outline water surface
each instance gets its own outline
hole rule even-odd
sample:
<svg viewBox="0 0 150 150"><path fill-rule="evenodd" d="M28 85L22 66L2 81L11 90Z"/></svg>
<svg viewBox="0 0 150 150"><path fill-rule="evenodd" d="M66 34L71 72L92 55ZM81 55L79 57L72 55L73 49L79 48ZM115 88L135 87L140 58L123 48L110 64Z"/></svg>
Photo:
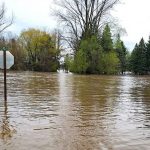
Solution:
<svg viewBox="0 0 150 150"><path fill-rule="evenodd" d="M60 73L56 74L52 73L22 72L12 72L8 73L8 101L4 103L3 94L3 75L1 71L0 76L0 150L149 150L150 148L150 77L144 76L139 77L127 76L105 76L89 75L89 76Z"/></svg>

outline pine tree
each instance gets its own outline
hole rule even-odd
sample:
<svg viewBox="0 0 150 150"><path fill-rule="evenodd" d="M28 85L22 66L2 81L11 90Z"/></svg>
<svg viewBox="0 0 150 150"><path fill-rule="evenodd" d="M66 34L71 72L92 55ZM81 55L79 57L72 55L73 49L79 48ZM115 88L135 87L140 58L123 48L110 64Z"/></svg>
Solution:
<svg viewBox="0 0 150 150"><path fill-rule="evenodd" d="M117 53L117 55L120 61L120 68L122 75L126 70L126 57L127 51L125 46L123 42L122 40L121 42L120 36L118 33L117 39L115 43L115 49Z"/></svg>
<svg viewBox="0 0 150 150"><path fill-rule="evenodd" d="M146 65L148 74L149 72L150 74L150 36L147 44L146 42L146 58L147 64Z"/></svg>
<svg viewBox="0 0 150 150"><path fill-rule="evenodd" d="M135 73L136 74L138 74L138 69L139 71L138 67L139 63L138 50L139 46L138 48L138 44L136 44L131 54L130 67L131 65L131 71Z"/></svg>
<svg viewBox="0 0 150 150"><path fill-rule="evenodd" d="M113 48L113 43L111 37L112 36L111 33L109 25L107 24L105 28L104 29L102 36L101 44L104 51L107 52L111 51Z"/></svg>
<svg viewBox="0 0 150 150"><path fill-rule="evenodd" d="M140 59L139 68L139 74L147 74L146 60L146 46L143 38L142 38L139 44L139 61Z"/></svg>
<svg viewBox="0 0 150 150"><path fill-rule="evenodd" d="M132 53L131 58L131 62L132 70L135 74L139 74L142 75L147 74L147 68L146 49L145 43L143 38L142 38L138 46L137 43Z"/></svg>

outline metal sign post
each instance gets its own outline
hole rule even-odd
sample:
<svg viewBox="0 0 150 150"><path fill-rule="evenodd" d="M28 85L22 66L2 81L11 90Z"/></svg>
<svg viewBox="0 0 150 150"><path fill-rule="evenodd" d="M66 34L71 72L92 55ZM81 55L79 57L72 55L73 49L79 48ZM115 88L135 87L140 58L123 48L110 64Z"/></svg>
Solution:
<svg viewBox="0 0 150 150"><path fill-rule="evenodd" d="M4 71L4 100L7 101L7 85L6 72L6 48L3 48L3 57Z"/></svg>
<svg viewBox="0 0 150 150"><path fill-rule="evenodd" d="M3 47L0 52L0 69L3 69L4 73L4 98L6 102L7 100L7 81L6 74L7 76L6 72L7 74L7 69L11 69L10 68L14 63L14 57L9 51L8 52L6 47Z"/></svg>

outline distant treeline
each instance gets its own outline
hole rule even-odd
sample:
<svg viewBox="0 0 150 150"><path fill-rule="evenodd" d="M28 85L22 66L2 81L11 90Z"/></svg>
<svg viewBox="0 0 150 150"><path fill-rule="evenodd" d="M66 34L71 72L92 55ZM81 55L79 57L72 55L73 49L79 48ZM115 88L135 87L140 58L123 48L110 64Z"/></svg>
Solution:
<svg viewBox="0 0 150 150"><path fill-rule="evenodd" d="M140 40L139 44L136 44L135 47L132 52L130 59L130 69L134 74L143 75L150 74L150 36L149 39L147 43L145 43L143 38Z"/></svg>
<svg viewBox="0 0 150 150"><path fill-rule="evenodd" d="M22 31L18 37L13 37L3 38L3 32L7 28L13 24L13 15L10 21L6 16L6 10L4 4L0 5L0 48L4 47L2 46L8 47L9 51L14 55L15 59L15 65L10 69L17 70L23 70L55 72L61 68L75 73L84 74L123 74L128 71L136 74L141 75L150 74L150 40L145 44L143 37L138 45L137 43L134 49L131 54L127 49L120 37L121 32L122 28L118 26L116 22L111 18L110 11L118 4L119 0L99 0L95 1L91 0L61 0L58 4L60 9L54 10L54 14L60 22L62 26L61 35L58 31L53 34L42 30L32 28ZM60 63L62 51L62 48L65 52L64 61ZM70 49L71 53L66 54Z"/></svg>
<svg viewBox="0 0 150 150"><path fill-rule="evenodd" d="M17 70L24 70L41 71L56 72L59 67L59 60L60 52L59 48L57 44L57 34L51 34L47 32L36 29L27 29L29 30L24 30L20 35L19 37L6 39L5 38L1 38L0 41L0 47L4 47L3 46L7 47L9 51L13 54L15 58L15 62L13 67L10 69Z"/></svg>
<svg viewBox="0 0 150 150"><path fill-rule="evenodd" d="M107 74L124 74L125 72L132 73L136 75L149 75L150 73L150 36L148 42L145 42L143 38L141 39L139 43L135 45L135 46L131 53L127 50L123 42L123 41L120 40L120 36L118 34L118 36L114 43L112 43L112 41L110 37L109 27L107 25L100 40L100 44L98 45L99 49L99 53L92 53L93 49L90 50L90 54L88 51L88 54L92 55L92 56L88 58L87 54L84 53L89 49L85 46L92 46L92 44L96 46L96 39L94 42L94 38L90 41L85 42L84 49L85 47L84 52L81 48L74 57L71 55L66 55L65 60L64 67L66 70L78 73L86 73Z"/></svg>
<svg viewBox="0 0 150 150"><path fill-rule="evenodd" d="M80 41L79 47L76 53L72 55L68 54L65 55L64 62L60 64L61 52L60 44L60 39L57 31L53 34L37 29L30 29L22 31L19 37L9 38L5 39L4 37L0 39L0 47L6 46L9 50L15 57L15 65L10 69L15 70L27 70L34 71L55 72L61 68L75 73L84 74L123 74L126 72L131 72L134 74L143 75L150 74L150 37L148 41L149 42L145 42L143 38L141 40L135 47L131 53L128 51L120 37L119 33L114 40L112 37L109 25L107 24L103 31L102 36L98 38L95 36Z"/></svg>

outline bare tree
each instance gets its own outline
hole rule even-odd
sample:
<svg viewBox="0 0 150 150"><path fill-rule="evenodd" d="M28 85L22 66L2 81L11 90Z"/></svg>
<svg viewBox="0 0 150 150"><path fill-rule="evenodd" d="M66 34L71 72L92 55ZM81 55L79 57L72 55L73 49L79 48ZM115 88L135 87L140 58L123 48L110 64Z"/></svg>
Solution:
<svg viewBox="0 0 150 150"><path fill-rule="evenodd" d="M12 25L13 21L13 17L10 18L12 19L7 19L6 17L6 13L5 4L3 3L0 7L0 34L7 28Z"/></svg>
<svg viewBox="0 0 150 150"><path fill-rule="evenodd" d="M104 23L108 23L109 13L112 8L120 1L118 0L60 0L62 1L57 1L57 3L60 7L62 11L58 10L55 14L59 19L65 26L66 31L64 39L65 39L75 52L76 51L78 46L79 41L84 38L89 37L93 35L99 34L100 30Z"/></svg>

